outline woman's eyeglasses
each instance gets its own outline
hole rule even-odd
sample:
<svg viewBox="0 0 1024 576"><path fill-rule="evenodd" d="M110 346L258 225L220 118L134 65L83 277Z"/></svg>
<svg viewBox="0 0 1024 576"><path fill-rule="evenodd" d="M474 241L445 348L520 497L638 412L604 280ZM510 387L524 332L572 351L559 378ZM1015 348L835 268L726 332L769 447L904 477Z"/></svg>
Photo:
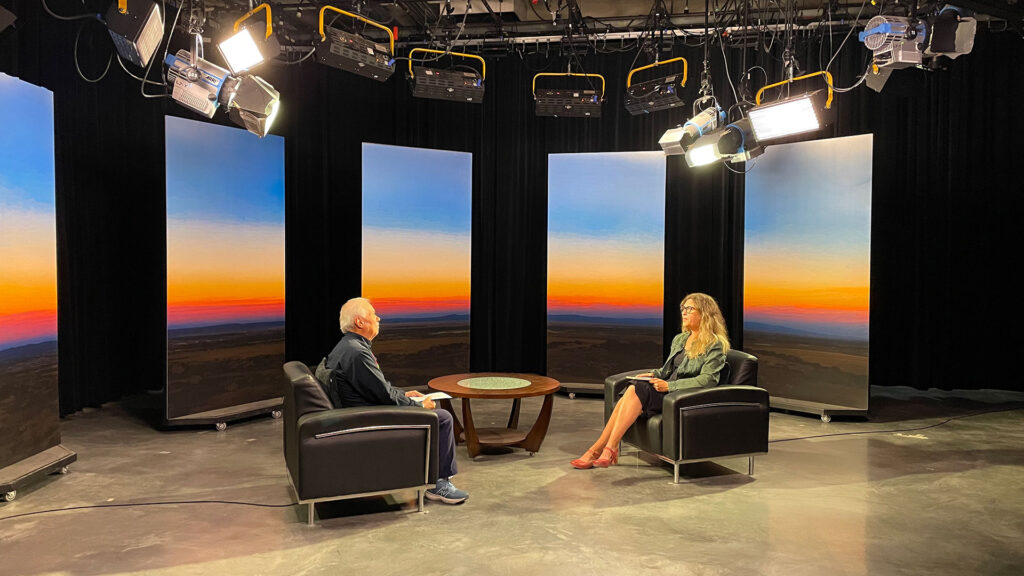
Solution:
<svg viewBox="0 0 1024 576"><path fill-rule="evenodd" d="M692 306L685 306L680 308L681 313L685 314L689 314L694 312L695 310L696 312L696 307Z"/></svg>

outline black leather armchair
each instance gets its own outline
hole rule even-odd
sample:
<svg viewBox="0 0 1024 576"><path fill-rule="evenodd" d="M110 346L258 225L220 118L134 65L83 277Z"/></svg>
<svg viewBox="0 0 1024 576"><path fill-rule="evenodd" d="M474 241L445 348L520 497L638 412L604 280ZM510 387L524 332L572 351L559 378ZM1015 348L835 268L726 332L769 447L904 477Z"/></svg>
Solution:
<svg viewBox="0 0 1024 576"><path fill-rule="evenodd" d="M679 465L728 457L748 456L748 474L753 475L753 456L768 453L769 393L757 385L757 358L738 350L729 350L717 387L682 390L667 394L663 401L663 413L649 418L640 417L624 435L623 441L674 465L674 483L679 483ZM649 370L630 371L610 376L605 380L605 422L610 417L615 403L630 383L629 377Z"/></svg>
<svg viewBox="0 0 1024 576"><path fill-rule="evenodd" d="M416 489L418 497L418 511L423 510L424 491L435 486L438 474L438 420L435 412L417 407L375 406L334 409L324 390L305 364L293 361L284 364L283 368L288 384L284 406L284 451L291 485L299 504L308 504L308 524L314 524L315 502L362 497Z"/></svg>

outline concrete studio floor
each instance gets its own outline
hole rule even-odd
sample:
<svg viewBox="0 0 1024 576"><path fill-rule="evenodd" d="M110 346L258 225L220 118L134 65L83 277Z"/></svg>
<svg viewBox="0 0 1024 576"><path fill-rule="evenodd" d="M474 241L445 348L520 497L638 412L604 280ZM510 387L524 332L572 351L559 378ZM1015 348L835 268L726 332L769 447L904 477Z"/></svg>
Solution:
<svg viewBox="0 0 1024 576"><path fill-rule="evenodd" d="M461 507L428 502L424 515L415 513L413 497L323 505L315 528L306 527L304 510L292 505L281 448L282 421L267 417L231 424L224 433L208 429L156 431L123 405L113 404L68 418L62 423L63 444L79 455L67 476L54 476L19 492L16 501L0 505L0 574L342 574L346 575L629 574L885 574L1023 574L1024 564L1024 409L1024 395L993 392L948 393L874 388L870 421L836 418L827 425L815 417L772 412L770 453L756 460L754 477L747 477L745 458L685 467L685 484L672 485L670 466L625 454L616 468L578 472L567 465L595 438L603 421L600 399L557 395L551 427L541 451L532 457L521 451L470 460L460 446L457 485L472 494ZM502 425L507 417L507 402L473 402L477 425ZM539 399L524 401L520 425L529 426L539 409ZM110 504L133 505L72 510L5 518L51 509ZM916 430L955 417L990 410L1003 410ZM220 501L225 503L151 504L171 501ZM860 434L789 440L801 437L852 432Z"/></svg>

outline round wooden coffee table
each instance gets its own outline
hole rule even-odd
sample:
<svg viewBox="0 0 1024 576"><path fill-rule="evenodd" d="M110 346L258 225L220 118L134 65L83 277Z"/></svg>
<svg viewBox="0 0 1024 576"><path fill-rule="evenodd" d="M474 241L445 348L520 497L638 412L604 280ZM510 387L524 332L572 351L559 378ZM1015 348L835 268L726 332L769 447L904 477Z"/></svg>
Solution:
<svg viewBox="0 0 1024 576"><path fill-rule="evenodd" d="M479 455L482 447L520 447L533 454L538 451L544 439L550 421L554 392L560 388L560 383L555 379L535 374L486 372L448 375L432 379L427 383L430 389L446 393L453 397L462 399L463 424L459 421L450 400L441 400L440 405L452 414L455 428L454 433L457 440L463 432L470 458ZM508 423L506 428L476 428L472 419L471 399L513 399L513 404ZM517 429L521 398L545 396L539 416L530 430L525 434Z"/></svg>

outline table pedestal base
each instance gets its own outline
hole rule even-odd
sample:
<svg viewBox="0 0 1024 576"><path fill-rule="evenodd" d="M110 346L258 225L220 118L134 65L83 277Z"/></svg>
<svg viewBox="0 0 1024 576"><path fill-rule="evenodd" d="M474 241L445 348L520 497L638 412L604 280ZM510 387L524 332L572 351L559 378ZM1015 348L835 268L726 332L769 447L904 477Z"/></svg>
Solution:
<svg viewBox="0 0 1024 576"><path fill-rule="evenodd" d="M440 405L452 414L454 422L454 433L458 442L464 433L469 456L475 458L486 448L509 447L521 448L532 454L538 451L546 434L550 421L553 403L553 395L549 394L544 397L543 405L536 421L529 431L525 433L517 429L521 399L514 399L507 428L476 428L473 421L470 398L462 398L462 423L457 416L450 400L443 400Z"/></svg>

